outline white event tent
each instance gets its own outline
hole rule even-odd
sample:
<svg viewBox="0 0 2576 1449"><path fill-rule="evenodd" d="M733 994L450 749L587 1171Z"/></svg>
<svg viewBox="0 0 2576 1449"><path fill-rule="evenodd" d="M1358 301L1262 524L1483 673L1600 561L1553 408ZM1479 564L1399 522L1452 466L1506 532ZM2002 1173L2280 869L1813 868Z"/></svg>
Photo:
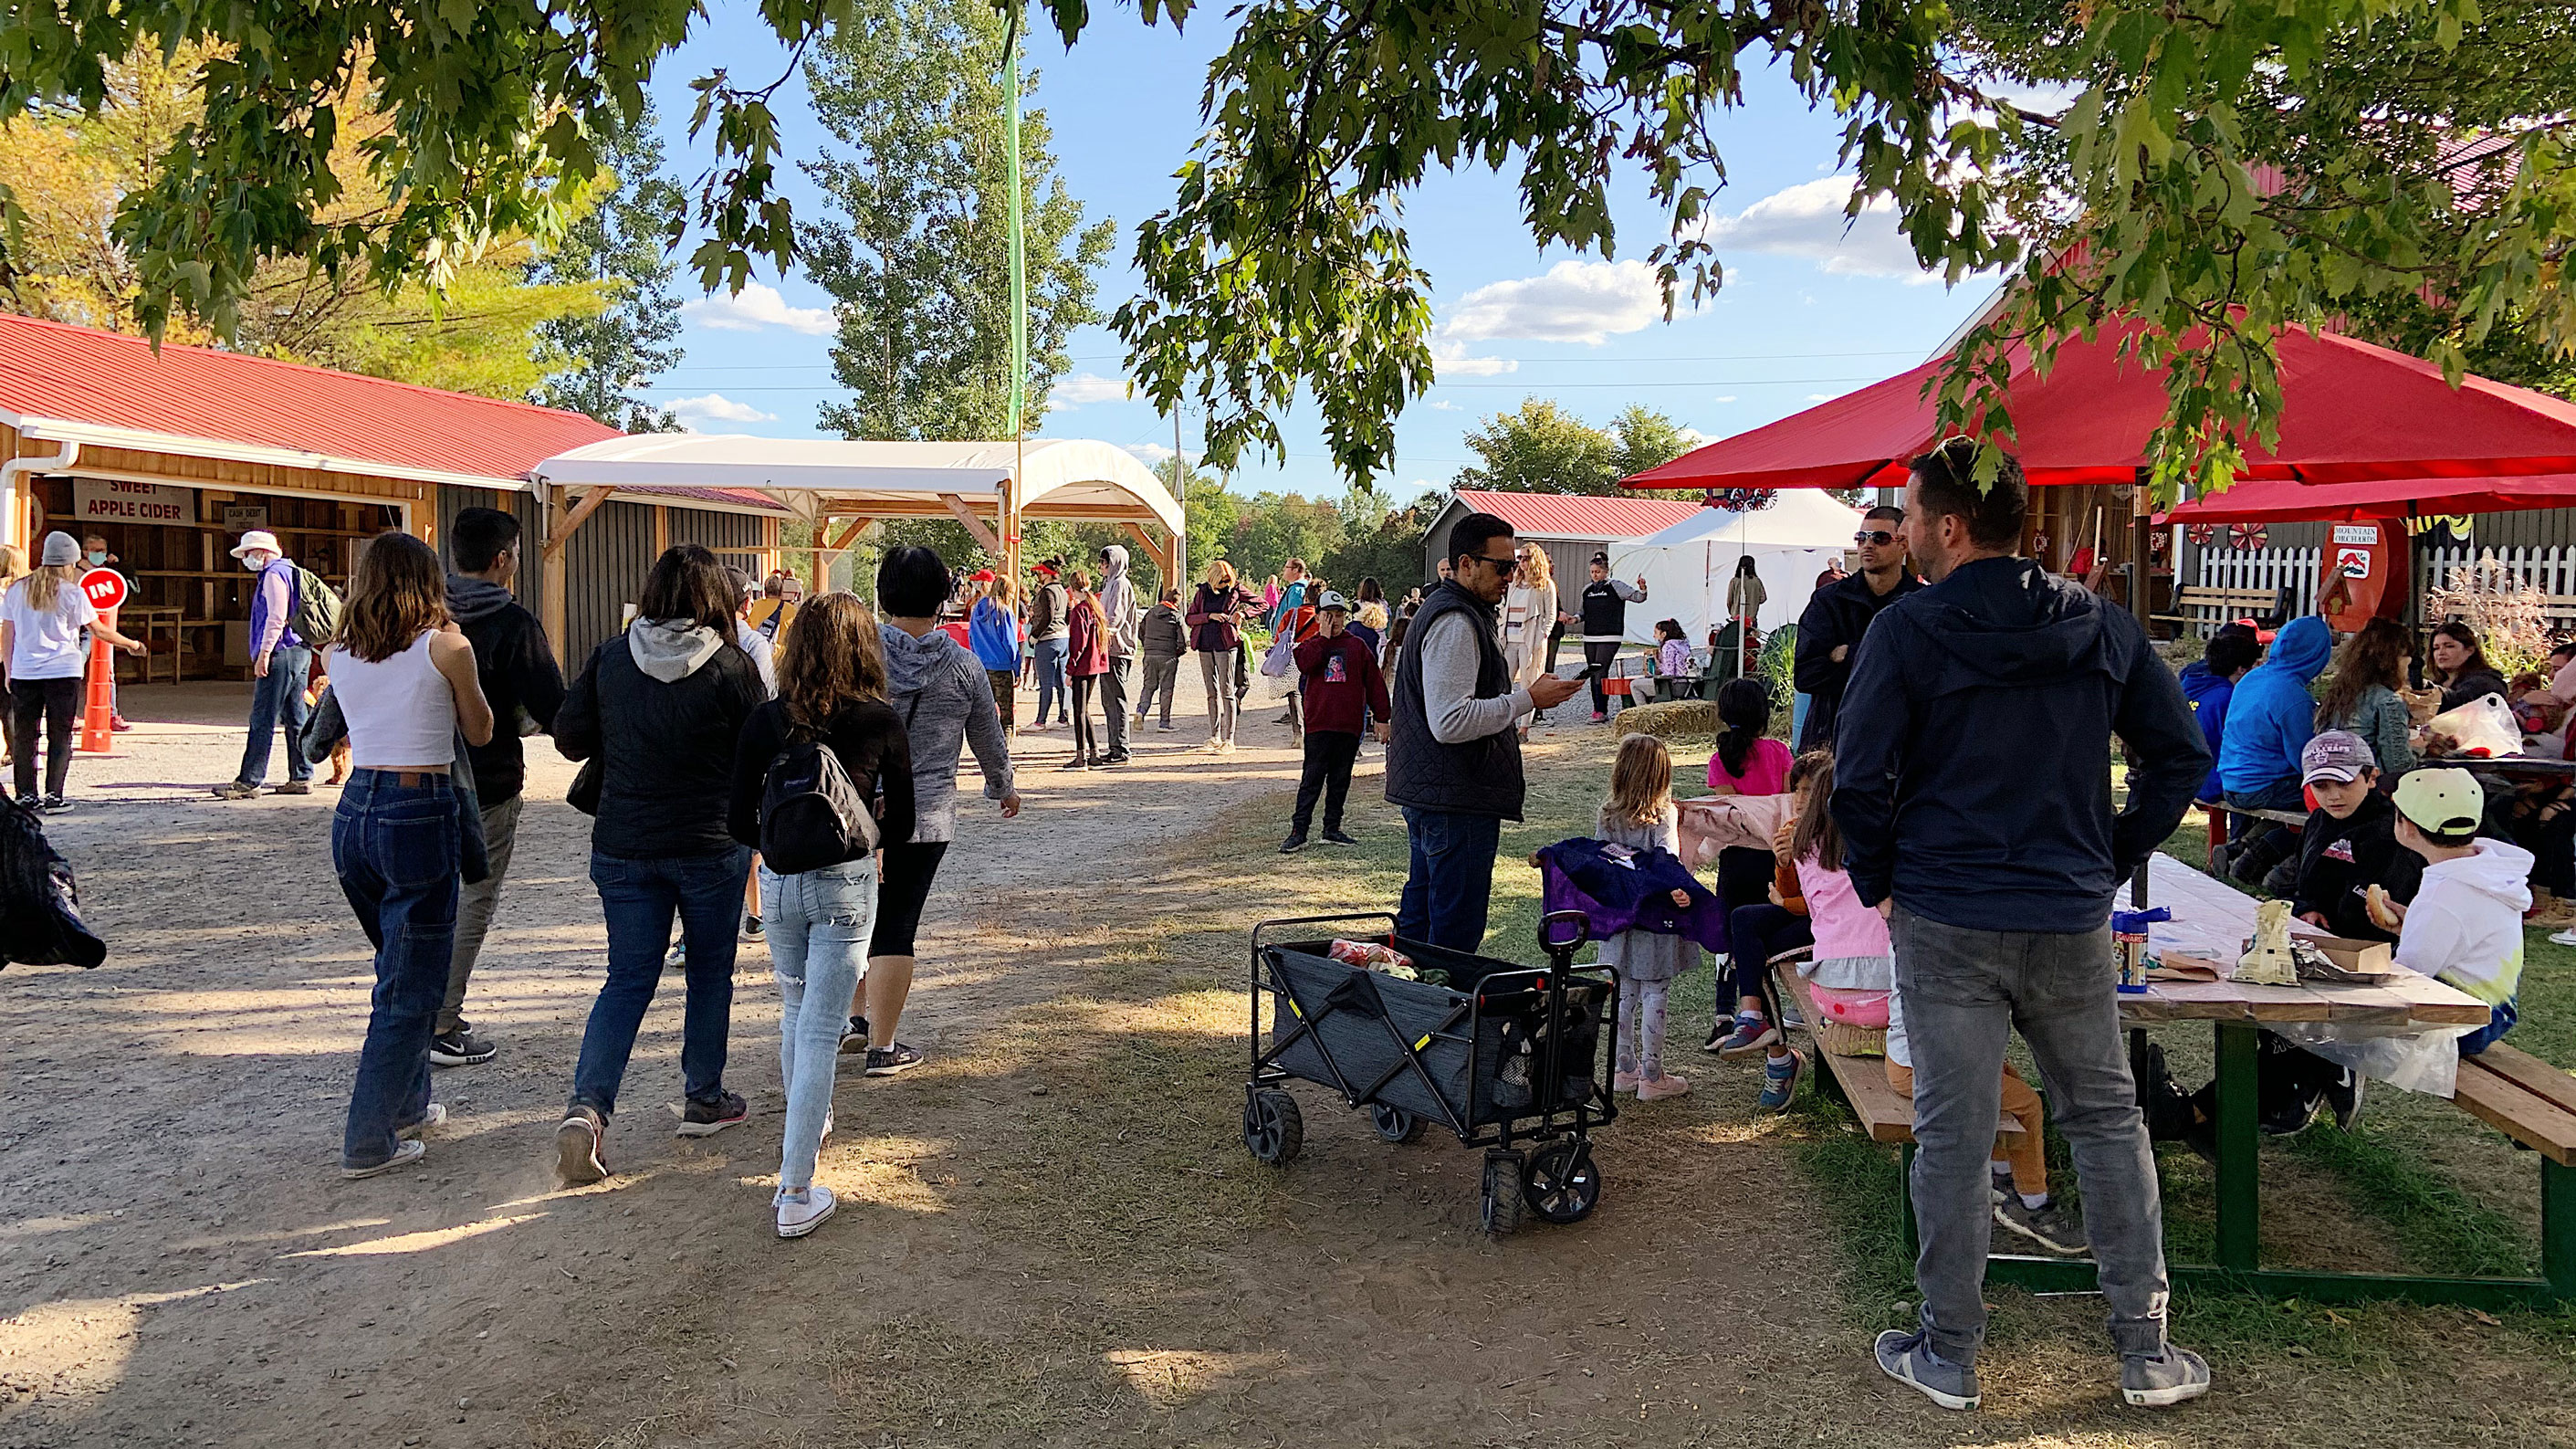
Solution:
<svg viewBox="0 0 2576 1449"><path fill-rule="evenodd" d="M1766 633L1799 619L1821 570L1850 551L1863 514L1815 489L1780 489L1769 507L1741 514L1708 507L1655 533L1610 548L1612 577L1629 580L1645 577L1649 600L1628 610L1628 633L1632 641L1652 643L1654 625L1665 617L1679 620L1694 648L1704 643L1710 630L1724 625L1727 588L1743 557L1751 557L1768 596L1757 615L1757 626Z"/></svg>
<svg viewBox="0 0 2576 1449"><path fill-rule="evenodd" d="M824 556L846 548L868 522L888 517L954 517L988 550L1016 569L1022 519L1120 523L1157 563L1165 579L1178 579L1186 570L1184 512L1165 485L1126 449L1098 441L1057 439L979 442L878 442L674 433L624 436L590 444L547 458L528 472L548 498L570 501L571 515L547 540L549 559L573 530L619 488L652 486L747 489L770 495L815 526L814 573L822 577Z"/></svg>

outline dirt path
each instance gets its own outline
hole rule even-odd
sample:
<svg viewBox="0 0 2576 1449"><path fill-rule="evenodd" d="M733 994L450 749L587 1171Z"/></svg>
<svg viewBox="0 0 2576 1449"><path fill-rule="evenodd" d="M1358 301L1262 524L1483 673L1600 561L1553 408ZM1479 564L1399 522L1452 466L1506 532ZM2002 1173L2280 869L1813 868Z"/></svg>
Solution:
<svg viewBox="0 0 2576 1449"><path fill-rule="evenodd" d="M1061 775L1062 733L1027 740L1029 812L1008 824L971 798L932 912L907 1036L931 1061L902 1079L844 1081L820 1174L847 1206L816 1238L778 1243L767 1204L777 1153L776 995L754 955L738 986L730 1077L754 1102L750 1125L694 1145L667 1134L678 1086L676 994L649 1017L608 1147L616 1178L576 1193L552 1185L548 1148L603 951L582 820L560 803L569 767L541 766L505 905L468 1011L504 1052L437 1083L454 1116L419 1169L347 1184L333 1170L370 967L327 866L327 795L219 808L181 789L229 773L235 736L166 731L78 774L89 808L55 831L116 954L103 970L17 969L0 978L0 1065L12 1110L0 1137L0 1445L1391 1445L1909 1443L2537 1443L2569 1426L2475 1391L2391 1423L2384 1400L2313 1391L2294 1375L2254 1368L2193 1417L2143 1422L2108 1409L2093 1342L2017 1350L1983 1420L1941 1419L1878 1383L1834 1287L1839 1255L1785 1149L1798 1124L1755 1119L1719 1087L1618 1123L1605 1208L1587 1225L1490 1243L1473 1230L1476 1156L1446 1141L1392 1149L1313 1095L1307 1156L1289 1173L1255 1171L1239 1144L1242 932L1259 916L1388 896L1393 822L1370 778L1355 790L1354 828L1379 849L1281 861L1273 852L1294 764L1268 707L1230 760L1187 753L1196 733L1144 734L1135 768ZM1579 731L1540 746L1540 767L1600 748Z"/></svg>

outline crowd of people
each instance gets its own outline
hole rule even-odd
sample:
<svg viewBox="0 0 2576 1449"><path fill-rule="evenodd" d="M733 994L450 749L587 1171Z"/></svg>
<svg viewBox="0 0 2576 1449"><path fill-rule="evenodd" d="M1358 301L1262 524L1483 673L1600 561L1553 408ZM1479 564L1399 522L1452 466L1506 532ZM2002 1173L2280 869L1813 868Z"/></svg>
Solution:
<svg viewBox="0 0 2576 1449"><path fill-rule="evenodd" d="M726 1076L738 941L765 938L781 996L782 1148L773 1208L780 1237L810 1234L836 1207L815 1173L841 1057L880 1077L923 1060L899 1035L926 906L955 829L960 758L969 749L1004 819L1019 813L1012 736L1067 727L1073 770L1121 766L1149 721L1168 731L1185 655L1198 654L1209 753L1232 752L1253 669L1280 681L1303 764L1282 851L1353 842L1344 813L1363 739L1386 746L1385 797L1402 812L1409 852L1395 935L1460 952L1483 946L1500 828L1526 809L1522 747L1533 718L1600 684L1629 605L1645 599L1596 556L1577 610L1560 609L1547 553L1482 512L1456 522L1435 580L1395 604L1371 578L1344 595L1293 559L1257 593L1224 560L1146 603L1115 544L1086 565L1041 561L1025 604L1008 574L959 577L928 549L888 551L866 602L733 572L696 544L669 548L642 583L633 620L565 677L535 619L514 598L520 527L509 513L468 508L450 529L450 561L399 532L373 539L331 619L267 533L247 532L233 554L254 575L252 737L227 799L261 788L273 729L291 728L290 791L340 749L349 768L332 827L334 868L376 956L377 987L347 1115L342 1172L363 1179L417 1161L441 1120L431 1069L487 1062L500 1048L463 1014L516 842L530 736L582 765L568 800L593 818L590 865L609 945L556 1136L556 1171L570 1185L606 1177L620 1093L643 1018L668 971L682 976L682 1137L721 1133L749 1116ZM1952 443L1912 461L1903 503L1868 511L1853 575L1823 581L1803 613L1795 658L1799 748L1770 736L1770 686L1742 676L1719 688L1707 793L1780 799L1773 838L1718 853L1712 898L1725 925L1707 1053L1763 1062L1757 1106L1785 1111L1807 1066L1769 971L1790 952L1818 1011L1884 1033L1886 1079L1913 1102L1920 1322L1876 1345L1884 1372L1952 1409L1976 1405L1982 1270L1993 1228L2097 1263L2128 1402L2170 1405L2207 1389L2207 1365L2169 1340L2154 1138L2210 1143L2215 1098L2174 1085L2153 1053L2142 1093L2120 1032L2107 921L2115 893L2198 800L2242 826L2211 866L2291 900L2300 918L2342 936L2392 941L2398 962L2474 994L2492 1014L2459 1048L2474 1054L2514 1026L2523 921L2534 891L2576 896L2576 811L2428 760L2404 630L2375 620L2337 646L2322 619L2222 628L2178 678L2130 615L2017 553L2029 501L2016 464L1980 487L1972 444ZM0 600L19 795L58 801L86 637L132 648L80 595L78 545L58 533ZM1672 984L1700 966L1699 948L1670 931L1628 928L1603 940L1600 959L1623 984L1613 1088L1651 1103L1692 1091L1664 1057ZM1621 737L1592 831L1612 851L1681 853L1673 755L1657 737ZM2427 678L2446 709L2496 696L2562 739L2576 703L2576 646L2553 658L2554 676L2505 682L2463 624L2435 633ZM2280 1133L2359 1113L2362 1075L2316 1048L2270 1037L2262 1055L2263 1126ZM2051 1190L2039 1093L2005 1058L2014 1031L2027 1042L2084 1189L2081 1215ZM1658 624L1661 674L1689 667L1679 623ZM2127 751L2127 798L2115 812L2106 787L2115 736ZM1578 627L1587 667L1560 678L1555 641ZM46 792L34 787L37 723L52 726ZM1761 605L1744 576L1730 586L1743 630Z"/></svg>

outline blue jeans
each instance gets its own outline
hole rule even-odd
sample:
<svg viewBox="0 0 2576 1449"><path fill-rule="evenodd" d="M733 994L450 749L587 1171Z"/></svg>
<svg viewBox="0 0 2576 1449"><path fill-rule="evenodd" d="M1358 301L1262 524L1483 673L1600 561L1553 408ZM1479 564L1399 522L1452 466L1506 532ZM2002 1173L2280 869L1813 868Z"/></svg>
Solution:
<svg viewBox="0 0 2576 1449"><path fill-rule="evenodd" d="M763 865L758 872L764 932L781 996L781 1072L787 1100L779 1192L802 1193L810 1187L825 1123L831 1112L840 1037L846 1026L849 1004L862 973L876 909L877 875L872 857L807 872L780 876Z"/></svg>
<svg viewBox="0 0 2576 1449"><path fill-rule="evenodd" d="M2047 1105L2069 1145L2082 1190L2084 1221L2115 1347L2121 1354L2158 1355L2165 1346L2168 1295L2158 1178L2120 1027L2109 928L2067 933L1977 930L1936 923L1899 904L1891 918L1897 981L1914 1070L1912 1198L1919 1230L1920 1322L1940 1358L1972 1367L1988 1323L1982 1293L1993 1224L1989 1167L2000 1112L2007 1041L2016 1028L2028 1044L2047 1088Z"/></svg>
<svg viewBox="0 0 2576 1449"><path fill-rule="evenodd" d="M276 728L283 721L288 733L288 778L293 781L308 781L315 767L304 758L300 740L309 713L304 692L310 673L313 651L302 645L280 646L270 654L268 673L256 679L247 741L237 780L248 785L265 784Z"/></svg>
<svg viewBox="0 0 2576 1449"><path fill-rule="evenodd" d="M2460 1056L2467 1057L2479 1055L2507 1034L2518 1021L2518 1002L2510 997L2508 1000L2491 1008L2490 1022L2460 1038L2458 1045Z"/></svg>
<svg viewBox="0 0 2576 1449"><path fill-rule="evenodd" d="M397 1150L396 1128L419 1122L431 1102L429 1046L447 981L460 886L460 827L456 796L446 776L434 775L412 788L400 787L389 772L354 770L335 809L332 828L333 861L341 886L374 950L376 980L368 1029L360 1052L344 1137L344 1167L369 1167L388 1161Z"/></svg>
<svg viewBox="0 0 2576 1449"><path fill-rule="evenodd" d="M1065 635L1056 638L1031 641L1029 647L1034 666L1037 697L1035 724L1042 725L1046 722L1049 702L1054 701L1059 719L1067 717L1069 702L1065 671L1068 639Z"/></svg>
<svg viewBox="0 0 2576 1449"><path fill-rule="evenodd" d="M590 873L602 901L608 936L608 975L589 1017L577 1061L572 1102L610 1118L644 1016L661 979L675 912L686 944L685 1003L681 1057L686 1095L691 1101L711 1101L722 1097L741 899L750 851L737 846L716 853L656 859L625 859L594 852Z"/></svg>
<svg viewBox="0 0 2576 1449"><path fill-rule="evenodd" d="M1486 933L1492 876L1501 822L1499 817L1419 809L1408 805L1401 810L1407 823L1410 863L1397 914L1396 932L1405 938L1463 952L1477 952Z"/></svg>
<svg viewBox="0 0 2576 1449"><path fill-rule="evenodd" d="M2225 803L2243 810L2263 809L2287 811L2304 809L2304 786L2298 777L2290 776L2256 790L2242 791L2230 789L2224 791ZM2260 831L2266 832L2284 828L2256 818L2239 815L2231 818L2231 841L2240 841Z"/></svg>

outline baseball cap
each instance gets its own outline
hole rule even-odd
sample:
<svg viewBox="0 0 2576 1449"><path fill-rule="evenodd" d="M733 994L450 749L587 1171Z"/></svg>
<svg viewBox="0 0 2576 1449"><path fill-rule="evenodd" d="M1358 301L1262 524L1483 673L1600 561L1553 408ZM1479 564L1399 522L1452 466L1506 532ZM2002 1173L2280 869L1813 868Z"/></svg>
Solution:
<svg viewBox="0 0 2576 1449"><path fill-rule="evenodd" d="M2375 761L2368 744L2349 730L2327 730L2313 736L2303 749L2301 758L2302 784L2312 784L2320 780L2347 782L2357 779L2362 770L2374 767Z"/></svg>
<svg viewBox="0 0 2576 1449"><path fill-rule="evenodd" d="M1349 612L1351 606L1343 595L1336 591L1325 590L1317 607L1321 611L1336 611Z"/></svg>
<svg viewBox="0 0 2576 1449"><path fill-rule="evenodd" d="M2438 836L2464 836L2474 832L2483 819L2486 795L2473 776L2459 768L2427 768L2414 770L2401 779L2394 793L2394 803L2399 812L2423 831Z"/></svg>
<svg viewBox="0 0 2576 1449"><path fill-rule="evenodd" d="M250 551L259 550L282 556L283 552L274 534L264 530L249 530L242 535L239 543L229 551L230 555L238 560Z"/></svg>

